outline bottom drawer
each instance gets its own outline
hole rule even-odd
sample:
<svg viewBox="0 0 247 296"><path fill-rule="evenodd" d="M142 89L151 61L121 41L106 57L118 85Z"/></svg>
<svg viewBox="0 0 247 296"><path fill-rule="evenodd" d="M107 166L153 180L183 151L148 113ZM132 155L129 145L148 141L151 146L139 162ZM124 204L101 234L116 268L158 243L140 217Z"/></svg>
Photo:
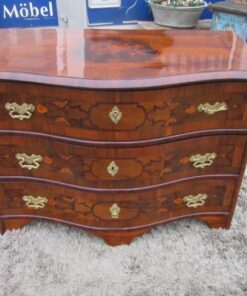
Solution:
<svg viewBox="0 0 247 296"><path fill-rule="evenodd" d="M105 191L101 192L77 191L73 189L63 188L58 186L33 183L16 182L12 182L0 184L0 188L1 218L28 217L32 217L45 218L77 225L87 229L98 230L122 230L143 228L162 223L170 219L203 214L222 213L228 213L233 199L235 184L236 180L228 178L220 179L203 179L191 181L180 182L176 184L150 190L122 192Z"/></svg>

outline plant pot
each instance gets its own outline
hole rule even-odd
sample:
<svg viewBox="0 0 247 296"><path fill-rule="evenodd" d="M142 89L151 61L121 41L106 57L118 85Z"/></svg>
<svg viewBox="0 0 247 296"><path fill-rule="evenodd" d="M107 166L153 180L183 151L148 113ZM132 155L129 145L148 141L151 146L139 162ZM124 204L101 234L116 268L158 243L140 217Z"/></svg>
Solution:
<svg viewBox="0 0 247 296"><path fill-rule="evenodd" d="M172 27L179 28L191 28L196 26L199 18L204 8L207 7L207 3L205 2L204 1L204 5L200 6L186 7L175 7L167 6L156 4L154 4L150 1L149 3L153 13L154 21L157 25Z"/></svg>

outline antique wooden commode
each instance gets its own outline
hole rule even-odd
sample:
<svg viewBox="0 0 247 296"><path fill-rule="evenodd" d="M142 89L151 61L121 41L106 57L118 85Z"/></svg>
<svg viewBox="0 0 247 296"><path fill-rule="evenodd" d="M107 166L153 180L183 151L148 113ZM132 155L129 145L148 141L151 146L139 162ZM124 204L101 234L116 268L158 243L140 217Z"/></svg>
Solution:
<svg viewBox="0 0 247 296"><path fill-rule="evenodd" d="M34 218L51 220L77 226L104 239L112 245L130 242L133 238L146 232L156 225L177 219L192 216L205 222L211 227L229 228L238 196L247 158L247 45L232 32L220 32L177 30L160 31L66 30L59 29L15 30L1 30L0 40L0 232L27 224Z"/></svg>

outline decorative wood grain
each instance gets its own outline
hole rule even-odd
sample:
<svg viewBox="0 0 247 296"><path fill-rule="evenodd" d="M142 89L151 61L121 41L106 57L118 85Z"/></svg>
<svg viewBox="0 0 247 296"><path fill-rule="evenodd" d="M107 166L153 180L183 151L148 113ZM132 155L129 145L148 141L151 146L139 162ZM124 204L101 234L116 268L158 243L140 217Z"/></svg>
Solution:
<svg viewBox="0 0 247 296"><path fill-rule="evenodd" d="M197 176L216 174L233 174L238 175L240 171L242 163L241 156L244 152L246 137L242 136L215 136L190 139L162 145L142 148L105 149L91 148L59 143L36 138L35 140L31 138L2 136L0 139L0 153L1 165L0 176L21 176L25 177L47 179L84 187L101 189L108 188L135 188L165 183L171 181ZM20 161L15 158L18 153L24 153L28 155L39 155L43 158L38 168L29 170L20 166ZM193 155L199 154L203 155L207 153L216 153L216 158L211 165L204 168L195 168L189 157ZM118 172L113 177L108 171L108 167L113 160L118 168Z"/></svg>
<svg viewBox="0 0 247 296"><path fill-rule="evenodd" d="M220 32L180 30L151 31L145 30L85 30L57 29L17 30L1 30L0 43L0 55L4 57L0 62L0 80L30 81L43 84L100 89L142 88L207 81L227 79L245 79L247 67L246 57L246 44L232 32Z"/></svg>
<svg viewBox="0 0 247 296"><path fill-rule="evenodd" d="M214 213L228 213L233 197L235 179L222 179L209 178L190 182L184 182L174 185L167 186L154 190L145 190L138 193L121 193L116 192L108 193L96 193L73 190L56 186L46 185L41 185L33 183L1 183L1 190L3 197L1 214L2 218L10 218L25 217L30 218L35 217L52 218L70 222L80 225L86 229L97 230L103 230L132 229L150 227L157 224L162 223L167 219L198 214ZM206 193L208 197L204 205L196 208L188 208L183 200L184 196L192 194L196 195L200 193ZM43 208L35 210L26 206L22 196L45 196L48 200L47 205ZM111 218L110 207L116 202L121 209L118 220Z"/></svg>
<svg viewBox="0 0 247 296"><path fill-rule="evenodd" d="M119 141L132 141L156 139L195 132L212 131L216 129L224 129L247 130L247 88L244 82L215 83L185 86L152 90L124 91L92 91L55 87L44 87L32 84L10 83L0 83L0 131L6 130L29 131L37 134L42 133L71 137L71 139L101 141L107 142L112 141L117 145ZM21 103L32 103L35 107L32 117L28 120L12 119L4 104L12 102ZM217 102L226 102L227 110L210 115L198 111L198 105L208 103L213 104ZM118 106L123 116L117 125L111 121L109 114L114 106Z"/></svg>
<svg viewBox="0 0 247 296"><path fill-rule="evenodd" d="M217 32L178 30L138 31L36 29L38 30L2 30L0 36L0 232L22 226L34 219L44 219L77 226L102 238L112 245L130 242L133 238L146 232L156 225L188 217L194 217L206 223L211 227L230 227L247 159L246 139L247 133L247 75L247 44L231 32ZM203 169L194 167L190 159L192 155L208 153L215 155L212 163ZM28 116L14 116L10 106L17 106L25 103L31 106ZM16 155L22 153L38 156L39 163L33 167L28 157L24 167ZM222 106L214 115L205 111L205 106ZM202 199L197 207L187 207L197 198Z"/></svg>

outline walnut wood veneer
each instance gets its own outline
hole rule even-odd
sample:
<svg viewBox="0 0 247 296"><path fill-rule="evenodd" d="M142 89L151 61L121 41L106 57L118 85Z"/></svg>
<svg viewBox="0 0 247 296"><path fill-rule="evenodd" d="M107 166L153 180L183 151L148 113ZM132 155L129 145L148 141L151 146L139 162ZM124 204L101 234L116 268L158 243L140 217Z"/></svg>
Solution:
<svg viewBox="0 0 247 296"><path fill-rule="evenodd" d="M35 219L44 219L76 226L104 239L111 245L130 243L133 238L146 232L156 225L188 217L194 217L206 223L211 227L230 227L243 176L247 158L247 45L231 32L217 32L178 30L159 31L77 30L50 29L20 30L1 30L0 43L0 232L20 227Z"/></svg>

